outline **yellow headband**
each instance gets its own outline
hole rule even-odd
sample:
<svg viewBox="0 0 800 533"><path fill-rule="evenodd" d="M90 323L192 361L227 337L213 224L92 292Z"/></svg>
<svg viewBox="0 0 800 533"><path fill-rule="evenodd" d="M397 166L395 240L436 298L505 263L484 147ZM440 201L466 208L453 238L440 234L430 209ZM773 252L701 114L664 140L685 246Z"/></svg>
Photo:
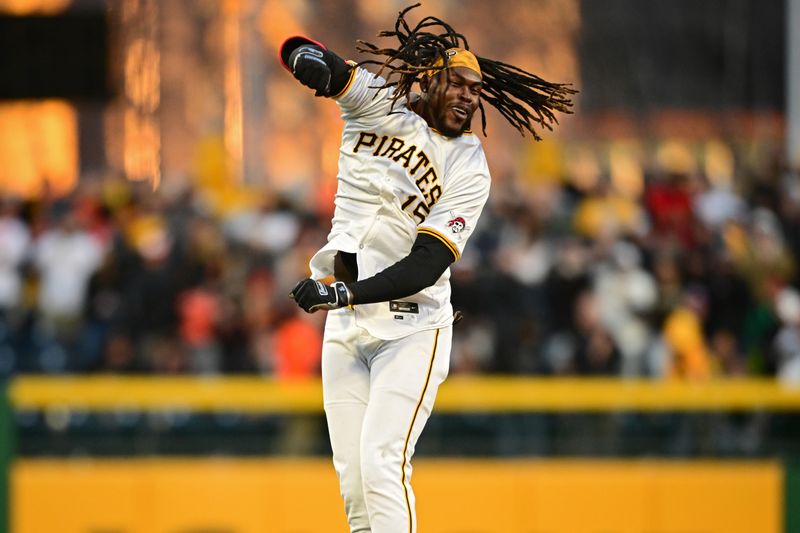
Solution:
<svg viewBox="0 0 800 533"><path fill-rule="evenodd" d="M476 56L470 51L460 48L452 48L445 51L448 57L448 68L459 67L465 67L475 72L482 77L480 67ZM443 59L440 58L431 66L438 67L443 65ZM430 76L438 72L438 70L430 70L427 74Z"/></svg>

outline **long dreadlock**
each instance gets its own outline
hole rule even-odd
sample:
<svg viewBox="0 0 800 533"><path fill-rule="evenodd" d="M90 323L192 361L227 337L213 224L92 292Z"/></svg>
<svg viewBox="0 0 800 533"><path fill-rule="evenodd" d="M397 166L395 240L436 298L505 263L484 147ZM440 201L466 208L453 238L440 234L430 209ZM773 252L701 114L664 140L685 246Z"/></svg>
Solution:
<svg viewBox="0 0 800 533"><path fill-rule="evenodd" d="M480 105L482 130L486 136L486 117L483 100L496 108L523 136L528 130L537 141L542 139L534 129L534 123L549 130L558 122L554 112L572 113L570 95L577 93L569 84L552 83L512 65L476 55L483 77ZM358 40L357 50L379 56L386 56L385 61L367 60L358 63L380 65L379 75L388 70L385 84L382 88L397 87L393 96L394 101L409 95L415 83L428 73L446 69L449 61L445 50L456 47L469 50L467 39L442 20L428 15L412 28L404 18L407 13L422 4L418 3L408 7L399 13L394 29L380 32L378 37L396 37L399 42L397 48L381 48L366 41ZM440 60L440 67L432 66Z"/></svg>

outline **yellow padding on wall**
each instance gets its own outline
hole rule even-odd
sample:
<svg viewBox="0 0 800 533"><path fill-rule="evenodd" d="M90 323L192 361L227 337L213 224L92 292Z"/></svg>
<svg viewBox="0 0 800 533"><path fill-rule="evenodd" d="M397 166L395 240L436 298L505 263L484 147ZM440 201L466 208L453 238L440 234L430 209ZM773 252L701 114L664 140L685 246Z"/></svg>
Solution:
<svg viewBox="0 0 800 533"><path fill-rule="evenodd" d="M800 387L789 387L769 379L733 379L695 383L673 381L565 378L455 377L450 378L441 386L437 399L435 413L543 411L547 412L636 410L643 411L784 410L800 411ZM254 413L322 413L322 396L319 380L285 382L257 377L123 377L119 376L63 377L28 376L15 379L8 390L14 409L41 409L70 407L94 410L134 409L155 410L175 407L201 411L227 410Z"/></svg>
<svg viewBox="0 0 800 533"><path fill-rule="evenodd" d="M674 462L670 461L548 461L436 460L417 460L413 482L417 494L419 530L426 533L637 533L649 532L778 533L782 530L781 490L783 473L778 463L767 461ZM12 532L19 533L113 531L123 533L175 533L191 531L217 531L229 533L326 533L347 531L334 469L328 460L249 460L224 459L132 460L29 460L18 462L12 470Z"/></svg>

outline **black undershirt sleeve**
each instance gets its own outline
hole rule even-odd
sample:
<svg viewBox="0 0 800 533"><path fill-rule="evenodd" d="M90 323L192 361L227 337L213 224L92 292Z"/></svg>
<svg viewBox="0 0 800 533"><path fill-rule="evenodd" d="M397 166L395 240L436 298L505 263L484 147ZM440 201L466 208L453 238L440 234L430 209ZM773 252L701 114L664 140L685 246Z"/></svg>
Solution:
<svg viewBox="0 0 800 533"><path fill-rule="evenodd" d="M352 283L346 283L353 297L351 304L364 304L388 301L408 297L436 283L455 258L450 249L439 239L431 235L419 233L409 255L384 270L369 278Z"/></svg>
<svg viewBox="0 0 800 533"><path fill-rule="evenodd" d="M334 53L326 50L325 60L331 70L330 96L340 95L350 81L351 73L353 66Z"/></svg>

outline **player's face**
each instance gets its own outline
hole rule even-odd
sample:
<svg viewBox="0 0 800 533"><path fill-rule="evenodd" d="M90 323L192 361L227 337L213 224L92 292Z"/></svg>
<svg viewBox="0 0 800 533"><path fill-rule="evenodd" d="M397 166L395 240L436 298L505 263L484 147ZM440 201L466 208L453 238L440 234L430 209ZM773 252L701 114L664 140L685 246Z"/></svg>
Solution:
<svg viewBox="0 0 800 533"><path fill-rule="evenodd" d="M436 129L449 136L457 136L462 134L470 125L472 117L479 104L482 84L480 75L470 69L463 67L455 67L446 70L432 79L428 90L429 98Z"/></svg>

